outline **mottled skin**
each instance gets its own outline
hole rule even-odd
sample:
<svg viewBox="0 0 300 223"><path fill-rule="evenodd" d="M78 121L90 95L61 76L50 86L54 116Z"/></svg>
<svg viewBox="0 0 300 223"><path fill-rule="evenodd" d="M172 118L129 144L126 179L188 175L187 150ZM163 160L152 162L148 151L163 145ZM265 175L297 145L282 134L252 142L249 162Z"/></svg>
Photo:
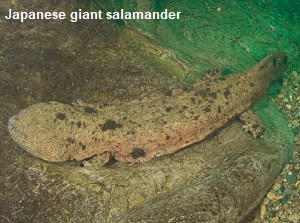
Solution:
<svg viewBox="0 0 300 223"><path fill-rule="evenodd" d="M212 80L201 82L189 90L175 95L167 94L160 98L136 101L118 106L107 106L98 111L88 107L81 109L75 106L54 102L36 104L24 109L9 119L8 128L13 140L23 148L33 155L47 161L55 162L68 161L79 161L97 156L101 158L110 156L121 162L143 162L159 156L172 153L191 144L201 140L209 134L222 126L230 120L246 111L264 92L271 81L275 79L286 71L288 59L285 53L276 52L268 56L255 66L246 72L231 75Z"/></svg>

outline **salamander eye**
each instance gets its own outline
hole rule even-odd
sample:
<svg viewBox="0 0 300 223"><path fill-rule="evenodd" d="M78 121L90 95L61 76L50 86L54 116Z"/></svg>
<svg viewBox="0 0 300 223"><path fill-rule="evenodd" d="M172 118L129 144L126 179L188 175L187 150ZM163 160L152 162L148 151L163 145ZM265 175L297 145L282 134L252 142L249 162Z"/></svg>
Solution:
<svg viewBox="0 0 300 223"><path fill-rule="evenodd" d="M276 66L277 62L277 58L275 56L272 61L274 69Z"/></svg>

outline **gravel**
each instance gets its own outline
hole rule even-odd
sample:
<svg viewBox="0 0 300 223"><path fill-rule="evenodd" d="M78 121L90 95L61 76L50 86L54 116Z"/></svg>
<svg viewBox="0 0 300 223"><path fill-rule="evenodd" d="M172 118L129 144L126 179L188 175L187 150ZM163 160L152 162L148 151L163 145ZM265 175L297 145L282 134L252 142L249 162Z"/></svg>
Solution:
<svg viewBox="0 0 300 223"><path fill-rule="evenodd" d="M283 170L281 174L277 177L273 185L262 201L260 207L260 212L253 222L258 223L274 223L280 222L295 223L300 222L300 134L299 130L300 108L300 73L293 71L283 79L283 83L280 92L274 100L279 108L288 120L289 125L293 130L295 134L295 144L293 157Z"/></svg>

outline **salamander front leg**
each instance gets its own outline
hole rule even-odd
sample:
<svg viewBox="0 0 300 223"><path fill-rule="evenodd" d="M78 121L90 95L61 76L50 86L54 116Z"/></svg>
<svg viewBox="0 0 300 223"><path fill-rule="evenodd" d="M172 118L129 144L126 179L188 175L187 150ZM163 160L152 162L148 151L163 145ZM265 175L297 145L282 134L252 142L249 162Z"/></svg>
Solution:
<svg viewBox="0 0 300 223"><path fill-rule="evenodd" d="M242 128L245 132L250 132L253 138L258 138L256 137L263 138L265 131L265 127L264 129L263 124L258 116L254 114L252 110L246 110L246 111L242 113L239 117L239 118L243 125Z"/></svg>

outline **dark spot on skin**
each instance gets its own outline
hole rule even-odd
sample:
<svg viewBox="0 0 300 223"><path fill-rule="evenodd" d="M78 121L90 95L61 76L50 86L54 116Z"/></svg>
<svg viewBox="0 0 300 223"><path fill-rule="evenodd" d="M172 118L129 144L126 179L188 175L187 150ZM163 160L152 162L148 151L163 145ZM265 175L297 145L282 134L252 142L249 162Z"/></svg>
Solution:
<svg viewBox="0 0 300 223"><path fill-rule="evenodd" d="M133 130L131 130L127 132L127 135L134 135L135 133L135 131Z"/></svg>
<svg viewBox="0 0 300 223"><path fill-rule="evenodd" d="M200 116L199 115L195 115L197 116L194 116L194 120L198 120Z"/></svg>
<svg viewBox="0 0 300 223"><path fill-rule="evenodd" d="M212 100L208 100L209 103L214 103L214 101Z"/></svg>
<svg viewBox="0 0 300 223"><path fill-rule="evenodd" d="M203 108L203 112L208 113L206 112L211 112L211 108L207 107L204 109Z"/></svg>
<svg viewBox="0 0 300 223"><path fill-rule="evenodd" d="M170 139L170 136L168 135L166 135L165 139L168 140Z"/></svg>
<svg viewBox="0 0 300 223"><path fill-rule="evenodd" d="M122 124L117 123L113 120L108 120L102 125L101 129L102 131L111 130L115 130L117 128L121 128L122 126Z"/></svg>
<svg viewBox="0 0 300 223"><path fill-rule="evenodd" d="M93 108L89 107L85 107L84 110L86 113L97 113L97 111Z"/></svg>
<svg viewBox="0 0 300 223"><path fill-rule="evenodd" d="M213 92L208 94L210 98L211 96L213 99L217 99L217 95L216 92Z"/></svg>
<svg viewBox="0 0 300 223"><path fill-rule="evenodd" d="M78 128L80 128L82 123L79 121L78 121L76 125L77 125Z"/></svg>
<svg viewBox="0 0 300 223"><path fill-rule="evenodd" d="M83 151L84 150L86 149L86 145L82 145L81 147Z"/></svg>
<svg viewBox="0 0 300 223"><path fill-rule="evenodd" d="M206 90L200 90L196 92L195 92L194 96L198 96L199 95L204 98L207 97L207 93Z"/></svg>
<svg viewBox="0 0 300 223"><path fill-rule="evenodd" d="M221 108L222 107L218 106L218 113L221 113Z"/></svg>
<svg viewBox="0 0 300 223"><path fill-rule="evenodd" d="M226 77L222 76L224 77L221 77L217 80L220 80L225 81L226 79Z"/></svg>
<svg viewBox="0 0 300 223"><path fill-rule="evenodd" d="M185 110L188 108L187 106L183 106L182 109Z"/></svg>
<svg viewBox="0 0 300 223"><path fill-rule="evenodd" d="M208 93L211 89L210 88L206 88L206 90Z"/></svg>
<svg viewBox="0 0 300 223"><path fill-rule="evenodd" d="M96 143L96 141L100 141L100 139L96 137L92 137L92 141L93 139Z"/></svg>
<svg viewBox="0 0 300 223"><path fill-rule="evenodd" d="M70 124L73 125L74 125L74 122L72 120Z"/></svg>
<svg viewBox="0 0 300 223"><path fill-rule="evenodd" d="M228 98L228 97L231 93L229 89L230 88L226 88L226 91L225 89L224 94L225 98L229 99Z"/></svg>
<svg viewBox="0 0 300 223"><path fill-rule="evenodd" d="M69 137L68 139L67 137L67 141L70 143L68 144L72 144L76 141L74 139Z"/></svg>
<svg viewBox="0 0 300 223"><path fill-rule="evenodd" d="M262 135L263 137L266 131L267 130L263 127L261 131L259 132L258 132L257 136L260 138L262 138Z"/></svg>
<svg viewBox="0 0 300 223"><path fill-rule="evenodd" d="M171 97L172 95L172 91L171 90L167 90L167 93L166 91L165 96L167 96Z"/></svg>
<svg viewBox="0 0 300 223"><path fill-rule="evenodd" d="M198 104L201 104L203 102L200 100L198 100Z"/></svg>
<svg viewBox="0 0 300 223"><path fill-rule="evenodd" d="M195 104L196 99L193 97L190 99L193 104Z"/></svg>
<svg viewBox="0 0 300 223"><path fill-rule="evenodd" d="M230 103L227 101L224 103L227 105Z"/></svg>
<svg viewBox="0 0 300 223"><path fill-rule="evenodd" d="M272 60L272 64L274 68L276 67L277 63L277 58L275 56Z"/></svg>
<svg viewBox="0 0 300 223"><path fill-rule="evenodd" d="M131 120L129 120L130 123L135 124L135 122Z"/></svg>
<svg viewBox="0 0 300 223"><path fill-rule="evenodd" d="M133 148L132 152L131 153L131 157L134 159L136 159L140 157L144 157L145 156L145 152L144 149L140 148Z"/></svg>
<svg viewBox="0 0 300 223"><path fill-rule="evenodd" d="M236 86L239 86L239 82L240 84L239 80L237 83L236 81Z"/></svg>
<svg viewBox="0 0 300 223"><path fill-rule="evenodd" d="M129 117L124 116L122 119L125 120Z"/></svg>
<svg viewBox="0 0 300 223"><path fill-rule="evenodd" d="M255 129L259 128L261 126L257 124L253 124L252 127Z"/></svg>
<svg viewBox="0 0 300 223"><path fill-rule="evenodd" d="M63 113L58 113L56 114L56 118L58 118L60 120L64 120L66 117L67 116Z"/></svg>
<svg viewBox="0 0 300 223"><path fill-rule="evenodd" d="M172 107L167 107L165 108L166 112L170 112L172 109Z"/></svg>
<svg viewBox="0 0 300 223"><path fill-rule="evenodd" d="M250 83L250 86L253 87L255 86L254 83Z"/></svg>
<svg viewBox="0 0 300 223"><path fill-rule="evenodd" d="M286 55L283 59L283 64L287 64L288 60L288 57Z"/></svg>

